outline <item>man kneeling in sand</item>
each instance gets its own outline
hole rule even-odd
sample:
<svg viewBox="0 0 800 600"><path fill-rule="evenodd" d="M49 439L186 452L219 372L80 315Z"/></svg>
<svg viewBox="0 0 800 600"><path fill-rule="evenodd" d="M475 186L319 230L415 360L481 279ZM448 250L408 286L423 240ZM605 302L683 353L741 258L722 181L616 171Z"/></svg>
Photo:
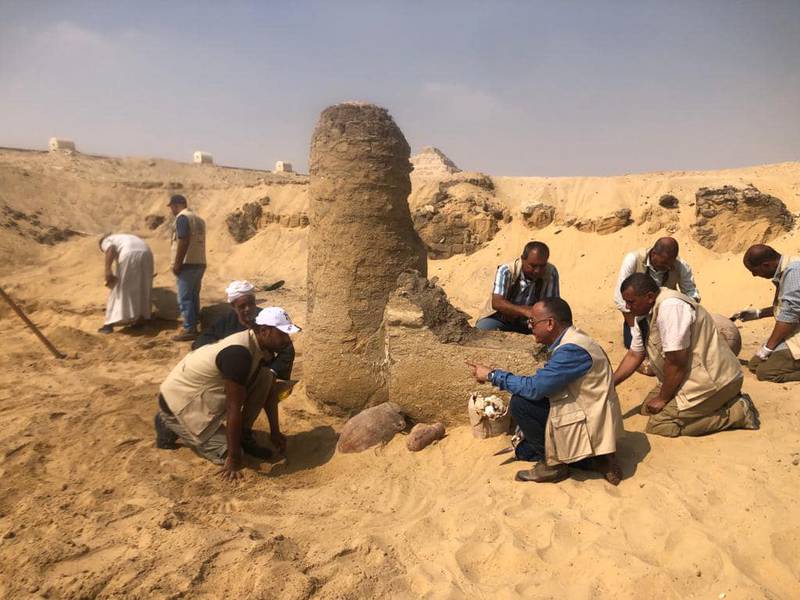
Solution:
<svg viewBox="0 0 800 600"><path fill-rule="evenodd" d="M219 475L232 481L241 477L242 452L264 459L271 457L271 451L257 444L252 431L253 424L262 408L266 408L271 431L271 439L279 450L285 451L286 441L279 429L277 405L265 407L273 380L272 373L262 368L262 360L267 352L278 352L290 343L289 336L300 331L282 308L268 306L259 313L252 328L229 336L219 342L204 346L188 354L172 371L161 385L159 397L159 412L155 415L156 446L163 449L174 448L178 438L205 458L223 467Z"/></svg>
<svg viewBox="0 0 800 600"><path fill-rule="evenodd" d="M774 248L761 244L750 246L745 254L743 261L746 268L755 276L771 280L776 288L772 306L759 309L745 309L734 314L730 320L748 321L768 317L775 317L775 322L769 337L750 360L749 368L759 379L781 383L791 381L800 381L800 257L779 254Z"/></svg>
<svg viewBox="0 0 800 600"><path fill-rule="evenodd" d="M524 453L517 455L539 461L532 469L519 471L516 476L518 481L557 482L569 477L569 464L601 472L610 483L617 485L623 476L615 458L616 443L623 431L621 411L614 385L609 359L601 347L587 335L573 326L571 310L567 302L559 298L548 298L533 304L529 326L538 343L547 344L550 356L547 363L532 376L517 376L508 372L468 362L477 381L490 383L500 389L512 392L510 410L523 435Z"/></svg>
<svg viewBox="0 0 800 600"><path fill-rule="evenodd" d="M645 400L642 406L642 414L651 415L645 430L649 433L672 437L683 435L698 436L728 429L759 429L758 412L748 395L741 393L743 377L738 361L716 328L710 314L694 300L678 292L658 285L649 275L637 273L625 279L619 288L630 313L637 317L647 316L649 333L645 341L638 326L633 328L630 348L613 375L615 385L625 381L648 356L660 384Z"/></svg>

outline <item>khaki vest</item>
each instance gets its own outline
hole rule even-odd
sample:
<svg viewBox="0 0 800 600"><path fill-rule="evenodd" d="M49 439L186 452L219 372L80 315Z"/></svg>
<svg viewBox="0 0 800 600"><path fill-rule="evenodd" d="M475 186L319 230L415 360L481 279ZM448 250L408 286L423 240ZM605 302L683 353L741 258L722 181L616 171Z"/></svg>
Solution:
<svg viewBox="0 0 800 600"><path fill-rule="evenodd" d="M691 326L691 336L690 347L692 355L689 371L676 396L678 410L685 410L695 406L712 397L716 392L742 375L738 360L717 330L709 313L695 301L681 293L662 287L654 305L649 320L649 332L646 347L648 357L659 381L663 381L664 373L665 357L657 324L658 315L661 303L668 298L677 298L689 304L695 311L695 321Z"/></svg>
<svg viewBox="0 0 800 600"><path fill-rule="evenodd" d="M800 257L788 256L783 255L781 258L776 275L780 277L780 281L773 301L774 314L776 318L781 309L781 304L780 299L783 294L783 289L785 278L785 270L792 263L800 261ZM784 340L788 347L792 356L796 360L800 360L800 329Z"/></svg>
<svg viewBox="0 0 800 600"><path fill-rule="evenodd" d="M198 216L187 207L175 216L186 216L188 220L190 229L190 236L189 245L182 264L206 264L205 250L206 236L206 230L205 221ZM171 262L174 264L177 253L177 245L178 241L176 228L173 226L171 245Z"/></svg>
<svg viewBox="0 0 800 600"><path fill-rule="evenodd" d="M252 357L248 377L248 383L257 373L263 354L253 333L250 329L242 332L235 333L213 344L203 346L189 353L170 373L160 387L160 391L170 409L183 426L196 437L199 442L204 442L216 432L226 415L226 398L222 375L216 365L216 358L219 352L227 347L237 345L243 346L249 350Z"/></svg>
<svg viewBox="0 0 800 600"><path fill-rule="evenodd" d="M511 271L511 281L508 290L512 290L519 280L522 275L521 259L517 258L515 261L506 263L498 266L498 270L501 266L505 266ZM488 300L484 305L478 315L478 319L491 315L497 312L492 306L492 295L490 295ZM545 289L550 283L553 277L553 266L548 263L545 275L543 280L542 289Z"/></svg>
<svg viewBox="0 0 800 600"><path fill-rule="evenodd" d="M562 345L574 344L585 350L592 357L592 366L586 374L570 383L562 390L550 396L550 409L545 434L546 461L548 465L575 462L587 457L605 455L616 451L616 442L624 430L619 401L613 382L613 373L607 354L594 340L578 329L571 327L566 330L554 352Z"/></svg>
<svg viewBox="0 0 800 600"><path fill-rule="evenodd" d="M636 250L637 256L635 269L635 273L647 273L647 263L649 250L645 249ZM676 267L674 266L667 272L667 276L663 284L664 287L674 290L678 289L679 278L679 274Z"/></svg>

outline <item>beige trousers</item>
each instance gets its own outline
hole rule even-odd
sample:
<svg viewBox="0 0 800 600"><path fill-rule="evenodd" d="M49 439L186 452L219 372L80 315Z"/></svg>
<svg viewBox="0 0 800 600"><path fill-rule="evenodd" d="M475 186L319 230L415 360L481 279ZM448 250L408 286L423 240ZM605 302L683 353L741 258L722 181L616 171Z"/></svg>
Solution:
<svg viewBox="0 0 800 600"><path fill-rule="evenodd" d="M800 381L800 360L795 360L788 349L784 349L773 352L765 361L754 355L748 365L749 370L755 374L758 380L763 380L781 383L791 381Z"/></svg>
<svg viewBox="0 0 800 600"><path fill-rule="evenodd" d="M225 425L221 423L217 430L204 442L198 444L192 435L188 432L174 415L168 414L161 410L160 415L166 425L179 436L184 444L190 447L203 457L215 464L224 465L227 449L227 435ZM261 366L246 388L247 392L243 410L242 429L247 430L252 429L254 424L268 397L272 386L274 375L269 368Z"/></svg>
<svg viewBox="0 0 800 600"><path fill-rule="evenodd" d="M739 401L743 378L739 377L719 390L715 395L700 404L685 410L679 410L675 398L667 403L662 411L650 416L645 432L668 437L689 436L700 436L728 429L735 429L745 427L745 413L742 405ZM642 413L647 415L645 407L647 401L657 395L659 387L649 393L642 408Z"/></svg>

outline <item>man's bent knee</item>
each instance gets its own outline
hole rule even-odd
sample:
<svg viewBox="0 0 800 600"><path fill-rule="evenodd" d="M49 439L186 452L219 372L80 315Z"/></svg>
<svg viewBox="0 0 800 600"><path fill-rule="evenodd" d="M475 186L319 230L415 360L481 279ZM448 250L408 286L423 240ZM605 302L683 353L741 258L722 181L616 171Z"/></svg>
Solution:
<svg viewBox="0 0 800 600"><path fill-rule="evenodd" d="M475 328L481 330L499 330L502 326L500 322L496 319L489 317L485 317L478 320L475 325Z"/></svg>
<svg viewBox="0 0 800 600"><path fill-rule="evenodd" d="M646 428L646 432L652 434L667 437L679 437L681 434L681 428L675 421L669 420L661 420L657 419L657 416L652 416L648 421Z"/></svg>

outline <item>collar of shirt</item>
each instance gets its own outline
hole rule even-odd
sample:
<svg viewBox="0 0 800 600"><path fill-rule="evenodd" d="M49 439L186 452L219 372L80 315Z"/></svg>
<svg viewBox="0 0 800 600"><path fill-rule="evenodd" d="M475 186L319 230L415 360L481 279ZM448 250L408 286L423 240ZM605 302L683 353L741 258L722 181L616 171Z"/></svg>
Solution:
<svg viewBox="0 0 800 600"><path fill-rule="evenodd" d="M786 258L782 256L779 261L778 265L772 279L772 281L776 286L780 284L780 280L783 272L783 264L785 259Z"/></svg>
<svg viewBox="0 0 800 600"><path fill-rule="evenodd" d="M552 344L548 346L548 352L551 354L558 345L565 334L568 328L565 328L557 338Z"/></svg>

